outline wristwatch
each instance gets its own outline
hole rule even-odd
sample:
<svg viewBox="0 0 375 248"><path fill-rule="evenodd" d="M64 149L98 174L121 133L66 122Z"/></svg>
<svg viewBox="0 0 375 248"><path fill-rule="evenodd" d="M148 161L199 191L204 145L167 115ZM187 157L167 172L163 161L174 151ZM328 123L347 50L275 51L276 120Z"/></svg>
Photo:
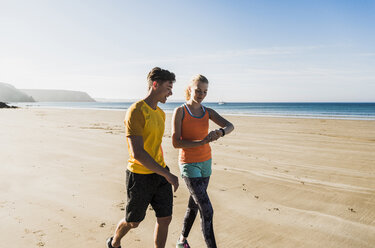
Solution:
<svg viewBox="0 0 375 248"><path fill-rule="evenodd" d="M223 128L218 129L222 131L222 137L225 136L225 132Z"/></svg>

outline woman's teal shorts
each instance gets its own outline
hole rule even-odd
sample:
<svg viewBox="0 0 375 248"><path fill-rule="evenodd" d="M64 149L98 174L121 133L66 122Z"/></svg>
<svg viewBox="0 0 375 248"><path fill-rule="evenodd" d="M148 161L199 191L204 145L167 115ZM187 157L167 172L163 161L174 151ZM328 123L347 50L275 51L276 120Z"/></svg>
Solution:
<svg viewBox="0 0 375 248"><path fill-rule="evenodd" d="M180 170L182 177L194 178L199 177L208 177L211 175L212 171L211 169L212 159L209 159L209 160L202 162L193 163L189 163L179 164Z"/></svg>

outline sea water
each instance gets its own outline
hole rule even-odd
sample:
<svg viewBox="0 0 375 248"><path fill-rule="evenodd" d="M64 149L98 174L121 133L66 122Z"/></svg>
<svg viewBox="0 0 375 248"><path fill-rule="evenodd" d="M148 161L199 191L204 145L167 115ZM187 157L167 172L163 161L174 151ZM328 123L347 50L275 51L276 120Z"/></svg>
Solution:
<svg viewBox="0 0 375 248"><path fill-rule="evenodd" d="M207 102L202 105L216 110L219 114L232 115L257 116L282 117L313 118L334 119L375 120L375 103L358 103L342 102L338 103L332 102L307 103L303 102L290 102L275 103L267 102L263 103L245 102L229 102L225 103L221 102ZM91 109L120 110L126 110L133 102L35 102L33 103L10 103L19 107L44 108L68 108ZM177 107L182 105L182 102L166 102L168 103L158 105L166 112L171 113Z"/></svg>

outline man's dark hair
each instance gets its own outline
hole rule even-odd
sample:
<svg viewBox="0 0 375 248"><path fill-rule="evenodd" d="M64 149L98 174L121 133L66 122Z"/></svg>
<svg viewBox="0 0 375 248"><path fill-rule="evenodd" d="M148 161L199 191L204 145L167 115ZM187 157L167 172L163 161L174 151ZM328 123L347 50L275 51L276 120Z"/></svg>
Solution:
<svg viewBox="0 0 375 248"><path fill-rule="evenodd" d="M160 84L166 81L170 81L174 82L175 80L175 74L167 70L162 69L158 67L154 67L149 73L147 77L148 82L148 86L149 90L151 88L154 81L158 82Z"/></svg>

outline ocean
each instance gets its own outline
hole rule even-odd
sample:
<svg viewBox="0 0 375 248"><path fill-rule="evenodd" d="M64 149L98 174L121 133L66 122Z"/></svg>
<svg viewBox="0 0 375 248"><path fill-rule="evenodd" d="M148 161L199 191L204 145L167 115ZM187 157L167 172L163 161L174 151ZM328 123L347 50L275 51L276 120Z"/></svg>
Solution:
<svg viewBox="0 0 375 248"><path fill-rule="evenodd" d="M285 102L281 103L265 103L243 102L230 102L226 103L208 102L203 104L204 106L209 107L215 110L220 114L231 115L258 116L279 117L311 118L332 119L372 120L375 120L375 103L333 103L329 102L325 103L311 103L297 102L289 103ZM36 102L34 103L10 103L13 105L21 107L40 108L67 108L117 110L126 110L133 102ZM182 105L182 102L168 102L167 104L158 104L165 112L170 113L178 106Z"/></svg>

